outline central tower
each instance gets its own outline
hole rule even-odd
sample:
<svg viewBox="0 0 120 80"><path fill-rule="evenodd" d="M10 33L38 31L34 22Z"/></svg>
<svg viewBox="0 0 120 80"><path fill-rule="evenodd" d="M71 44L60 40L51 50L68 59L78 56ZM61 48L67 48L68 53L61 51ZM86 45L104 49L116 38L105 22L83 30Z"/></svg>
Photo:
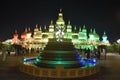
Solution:
<svg viewBox="0 0 120 80"><path fill-rule="evenodd" d="M62 9L60 9L60 11L58 15L58 18L56 22L56 25L65 25L64 19L63 18Z"/></svg>
<svg viewBox="0 0 120 80"><path fill-rule="evenodd" d="M60 41L63 39L61 38L64 38L65 25L65 22L63 18L62 9L60 9L60 11L58 15L58 18L56 22L55 29L55 38L59 38L56 40Z"/></svg>

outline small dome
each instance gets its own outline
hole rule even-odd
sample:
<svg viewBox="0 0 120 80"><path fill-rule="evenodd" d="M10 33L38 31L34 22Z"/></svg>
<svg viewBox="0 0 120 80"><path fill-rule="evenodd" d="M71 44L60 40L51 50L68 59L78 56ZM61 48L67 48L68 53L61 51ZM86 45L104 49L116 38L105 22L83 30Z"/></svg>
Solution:
<svg viewBox="0 0 120 80"><path fill-rule="evenodd" d="M41 35L41 31L39 31L36 33L36 37L37 36Z"/></svg>
<svg viewBox="0 0 120 80"><path fill-rule="evenodd" d="M94 34L95 39L96 38L99 38L99 35L98 34Z"/></svg>

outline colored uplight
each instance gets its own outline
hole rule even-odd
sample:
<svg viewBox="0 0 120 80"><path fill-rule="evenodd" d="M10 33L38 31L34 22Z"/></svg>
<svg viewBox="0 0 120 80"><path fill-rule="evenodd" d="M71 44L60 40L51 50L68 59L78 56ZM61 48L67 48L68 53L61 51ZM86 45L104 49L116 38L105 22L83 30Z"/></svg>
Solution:
<svg viewBox="0 0 120 80"><path fill-rule="evenodd" d="M23 60L25 63L27 61L25 57Z"/></svg>
<svg viewBox="0 0 120 80"><path fill-rule="evenodd" d="M82 58L80 61L80 64L81 62L83 67L85 64L85 62Z"/></svg>
<svg viewBox="0 0 120 80"><path fill-rule="evenodd" d="M59 61L57 61L57 64L63 64L63 62Z"/></svg>
<svg viewBox="0 0 120 80"><path fill-rule="evenodd" d="M37 59L35 58L25 58L24 57L23 62L31 62Z"/></svg>
<svg viewBox="0 0 120 80"><path fill-rule="evenodd" d="M23 62L23 64L26 64L26 62Z"/></svg>
<svg viewBox="0 0 120 80"><path fill-rule="evenodd" d="M97 60L95 59L90 60L88 62L88 64L91 68L91 66L95 66L97 62Z"/></svg>
<svg viewBox="0 0 120 80"><path fill-rule="evenodd" d="M93 64L97 62L97 60L95 59L90 60L92 59L85 59L86 62L89 63Z"/></svg>
<svg viewBox="0 0 120 80"><path fill-rule="evenodd" d="M36 61L40 61L37 57Z"/></svg>
<svg viewBox="0 0 120 80"><path fill-rule="evenodd" d="M93 63L96 63L98 61L95 59L93 59Z"/></svg>

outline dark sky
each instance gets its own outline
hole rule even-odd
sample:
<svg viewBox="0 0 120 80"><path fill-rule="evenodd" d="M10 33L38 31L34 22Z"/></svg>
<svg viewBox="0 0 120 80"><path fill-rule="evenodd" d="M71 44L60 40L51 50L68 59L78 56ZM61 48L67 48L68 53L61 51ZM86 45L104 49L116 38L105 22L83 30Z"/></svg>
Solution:
<svg viewBox="0 0 120 80"><path fill-rule="evenodd" d="M116 41L119 37L120 39L120 3L114 0L111 1L107 0L7 0L9 1L5 0L4 1L0 3L0 40L4 40L10 38L12 38L13 32L14 34L15 29L17 29L19 34L21 34L24 30L26 27L30 27L32 31L36 24L37 24L40 26L44 26L44 25L48 26L49 25L51 20L53 20L55 24L55 22L58 16L59 9L62 8L63 11L64 19L66 22L66 24L69 20L71 21L71 25L79 27L84 25L85 24L89 32L90 27L91 28L96 28L96 31L100 36L103 35L104 30L108 36L108 39L112 42Z"/></svg>

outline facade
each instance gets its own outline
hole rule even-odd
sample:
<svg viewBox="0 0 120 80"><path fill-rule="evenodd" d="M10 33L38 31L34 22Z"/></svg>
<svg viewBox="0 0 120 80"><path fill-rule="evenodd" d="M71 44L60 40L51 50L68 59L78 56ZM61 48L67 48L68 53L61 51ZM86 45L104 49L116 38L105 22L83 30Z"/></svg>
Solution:
<svg viewBox="0 0 120 80"><path fill-rule="evenodd" d="M12 40L14 44L19 44L26 48L32 49L30 48L36 48L34 49L40 48L44 49L44 48L48 42L49 39L52 38L57 38L57 41L62 41L62 38L71 39L71 40L73 43L75 47L75 48L80 49L80 48L83 49L89 49L87 48L92 49L97 48L98 45L109 45L109 41L107 40L107 36L105 32L104 33L102 37L102 41L100 41L100 37L97 33L95 29L90 29L90 30L89 34L88 32L85 25L82 26L84 27L80 27L79 30L77 30L75 25L74 29L70 22L69 20L67 23L68 24L64 24L66 23L64 20L62 11L60 10L59 14L58 15L58 19L57 19L55 24L54 25L52 20L49 25L47 29L45 25L44 28L39 27L36 23L36 25L34 29L34 30L33 34L30 30L30 28L26 28L24 32L21 34L21 38L19 39L18 40L18 35L16 30Z"/></svg>

